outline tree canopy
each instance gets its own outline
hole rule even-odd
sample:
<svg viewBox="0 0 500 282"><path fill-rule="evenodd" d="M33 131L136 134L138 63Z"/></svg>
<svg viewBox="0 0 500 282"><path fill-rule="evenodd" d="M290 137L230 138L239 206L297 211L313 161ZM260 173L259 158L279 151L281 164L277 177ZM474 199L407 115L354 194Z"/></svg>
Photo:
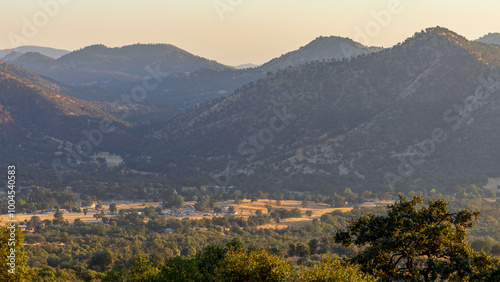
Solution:
<svg viewBox="0 0 500 282"><path fill-rule="evenodd" d="M386 280L401 279L414 281L457 280L482 280L494 268L498 266L498 260L492 259L483 252L479 253L474 251L466 242L466 229L472 227L474 221L478 219L480 212L472 211L466 209L453 213L448 210L448 204L443 200L430 201L424 206L422 197L415 197L410 200L400 196L399 201L387 207L387 214L379 216L368 214L352 220L346 229L338 231L335 236L335 241L346 246L352 244L360 246L366 246L365 250L353 257L350 261L361 265L363 271L374 274Z"/></svg>

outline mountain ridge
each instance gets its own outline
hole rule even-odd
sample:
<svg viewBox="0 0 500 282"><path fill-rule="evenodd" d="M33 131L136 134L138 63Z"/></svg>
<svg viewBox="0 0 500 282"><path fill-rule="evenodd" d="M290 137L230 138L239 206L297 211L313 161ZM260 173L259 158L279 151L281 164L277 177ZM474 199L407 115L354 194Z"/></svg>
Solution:
<svg viewBox="0 0 500 282"><path fill-rule="evenodd" d="M113 48L109 48L101 44L88 46L65 55L58 59L52 61L40 55L25 54L10 63L18 65L67 84L104 87L117 92L129 91L142 81L144 77L149 74L143 68L155 63L162 74L162 83L148 93L148 99L143 102L148 105L178 108L186 108L216 98L228 95L238 88L249 82L265 76L268 72L316 60L322 60L341 59L375 51L375 49L363 46L349 39L337 37L320 37L297 50L289 52L272 60L263 66L238 70L193 55L184 50L169 44L138 44ZM197 68L175 67L188 59L200 62Z"/></svg>
<svg viewBox="0 0 500 282"><path fill-rule="evenodd" d="M457 161L463 156L450 154L451 149L466 148L470 152L479 150L458 140L465 138L481 142L471 133L477 129L466 128L464 132L452 130L447 134L455 136L448 149L432 154L426 162L427 166L410 177L398 175L398 156L412 157L418 144L415 140L427 140L434 129L450 125L442 118L454 104L462 104L474 91L478 77L496 77L500 48L487 44L470 42L452 31L439 27L426 30L389 49L345 61L315 62L280 71L242 87L226 99L208 103L192 109L166 126L161 133L167 139L151 146L156 151L164 151L164 155L153 156L152 166L165 173L173 163L190 171L211 171L212 175L223 176L230 169L237 185L265 179L269 186L281 185L312 187L321 179L323 186L337 189L349 184L358 189L370 183L377 189L390 189L384 176L395 172L401 180L398 186L402 189L417 179L421 187L440 183L433 177L422 177L433 173L428 167L449 168L443 163L447 157ZM442 185L449 187L460 181L471 184L471 179L480 183L486 181L485 173L470 178L470 171L484 170L492 177L497 177L494 169L500 169L492 157L478 151L477 157L472 158L473 168L464 163L457 167L460 176L446 178ZM281 132L270 132L269 123L285 105L286 113L296 116ZM487 104L481 104L485 112L497 112L498 96L494 94ZM475 119L497 120L495 116L477 110ZM500 137L500 131L489 132L480 126L480 136ZM479 156L492 167L488 169L481 164ZM178 155L191 156L177 162ZM226 165L235 162L239 164L236 168ZM386 132L382 136L376 132Z"/></svg>
<svg viewBox="0 0 500 282"><path fill-rule="evenodd" d="M500 33L496 32L498 33L489 33L475 40L477 42L479 42L491 44L500 45Z"/></svg>
<svg viewBox="0 0 500 282"><path fill-rule="evenodd" d="M19 53L35 52L40 53L51 58L56 59L70 52L70 51L62 49L52 48L48 47L32 46L21 46L16 48L6 49L0 50L0 59L3 59L3 57L14 51L21 52Z"/></svg>

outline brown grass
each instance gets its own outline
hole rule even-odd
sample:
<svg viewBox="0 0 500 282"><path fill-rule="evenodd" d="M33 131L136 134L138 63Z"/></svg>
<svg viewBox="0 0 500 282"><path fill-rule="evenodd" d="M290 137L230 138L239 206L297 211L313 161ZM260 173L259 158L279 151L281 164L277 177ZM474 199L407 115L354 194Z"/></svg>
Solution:
<svg viewBox="0 0 500 282"><path fill-rule="evenodd" d="M224 202L217 202L216 206L224 207L233 205L239 216L247 217L255 214L255 210L261 210L263 214L267 214L267 210L266 205L270 205L274 208L281 208L288 209L299 208L303 214L303 218L291 218L281 220L279 224L274 223L261 226L259 228L285 228L291 226L303 226L314 219L318 219L324 214L339 210L343 212L350 211L353 207L333 208L326 204L309 202L306 208L302 208L302 201L286 200L281 201L281 206L276 206L276 201L272 200L262 199L252 203L250 200L243 200L240 205L236 205L232 200ZM88 214L78 213L65 213L63 218L71 222L78 218L87 223L96 223L101 221L96 219L92 216L100 211L93 208L88 208ZM116 201L118 210L123 209L141 209L149 206L158 207L161 203L159 202L151 203L123 201ZM38 216L41 220L54 219L54 214L16 214L15 219L19 221L30 220L32 216ZM377 203L369 202L365 203L359 206L366 207L372 207L391 204L391 201L382 201ZM110 217L118 216L116 214L111 214L108 209L111 202L106 202L102 204L105 211L105 216ZM205 212L192 214L189 218L194 219L206 218L211 216L204 216ZM8 215L0 215L0 222L5 222L10 219ZM306 217L305 212L310 209L314 214L310 217ZM167 216L167 218L174 218L181 219L183 217ZM194 205L195 202L185 202L189 205Z"/></svg>

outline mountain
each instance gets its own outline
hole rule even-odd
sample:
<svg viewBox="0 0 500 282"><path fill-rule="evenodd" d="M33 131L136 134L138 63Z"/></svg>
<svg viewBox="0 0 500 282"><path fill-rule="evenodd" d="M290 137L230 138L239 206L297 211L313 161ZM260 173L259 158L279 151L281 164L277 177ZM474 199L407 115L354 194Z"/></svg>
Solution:
<svg viewBox="0 0 500 282"><path fill-rule="evenodd" d="M150 74L143 68L149 66L162 76L157 86L148 91L147 99L142 102L145 106L158 106L176 111L190 107L197 104L228 95L245 84L263 77L268 73L283 68L294 66L316 60L342 59L372 52L376 49L366 47L349 39L337 37L321 37L297 50L286 54L269 62L263 66L238 70L193 55L172 45L161 44L149 45L138 44L119 48L109 48L103 45L90 46L73 52L53 61L40 55L36 56L32 53L26 54L10 62L65 83L73 85L103 87L115 92L129 92L136 87L142 85L144 77ZM77 96L88 100L89 98Z"/></svg>
<svg viewBox="0 0 500 282"><path fill-rule="evenodd" d="M500 33L490 33L476 40L478 42L493 44L500 45Z"/></svg>
<svg viewBox="0 0 500 282"><path fill-rule="evenodd" d="M25 169L24 174L32 173L38 175L48 173L47 177L53 176L52 164L56 162L65 163L71 152L90 152L108 151L114 148L122 148L130 150L130 146L135 147L134 141L138 139L129 135L131 125L104 111L95 103L72 98L58 91L60 86L43 78L36 74L16 66L0 62L0 154L2 158L1 163L14 161ZM112 132L108 132L100 142L95 142L99 134L90 136L86 132L95 132L108 122L116 129ZM81 153L79 157L83 160L88 158L88 153ZM83 144L83 149L76 144ZM87 144L94 144L90 149ZM127 140L127 144L124 144L123 140Z"/></svg>
<svg viewBox="0 0 500 282"><path fill-rule="evenodd" d="M11 62L15 60L24 54L25 53L22 53L17 51L13 51L3 57L1 60L8 63L9 62Z"/></svg>
<svg viewBox="0 0 500 282"><path fill-rule="evenodd" d="M292 66L296 66L317 60L330 60L334 59L339 60L346 59L363 55L380 50L380 48L374 47L367 47L348 38L344 38L335 36L325 37L320 36L308 44L294 51L285 54L266 63L258 68L264 72L272 72Z"/></svg>
<svg viewBox="0 0 500 282"><path fill-rule="evenodd" d="M50 57L37 52L28 52L21 55L15 59L10 61L12 64L26 68L34 71L38 73L42 72L46 72L47 70L52 68L52 66L56 60Z"/></svg>
<svg viewBox="0 0 500 282"><path fill-rule="evenodd" d="M251 64L253 63L247 63L249 64L245 64L234 66L232 66L236 69L240 69L253 68L259 67L259 65Z"/></svg>
<svg viewBox="0 0 500 282"><path fill-rule="evenodd" d="M14 51L22 53L33 52L39 53L52 58L56 59L64 55L69 53L70 51L65 50L46 47L32 46L21 46L14 48L10 49L6 49L0 50L0 57L4 62L3 57Z"/></svg>
<svg viewBox="0 0 500 282"><path fill-rule="evenodd" d="M116 48L109 48L103 45L98 45L90 46L63 56L57 61L64 66L75 68L85 68L104 71L116 71L134 75L144 75L144 68L152 64L156 64L160 65L163 72L172 73L189 72L201 69L214 69L218 70L227 69L228 67L214 61L208 60L185 51L172 45L164 44L137 44Z"/></svg>
<svg viewBox="0 0 500 282"><path fill-rule="evenodd" d="M154 105L168 105L186 108L204 102L218 98L227 96L232 93L237 89L248 83L264 77L267 73L312 62L318 60L339 60L351 58L381 50L381 48L364 46L350 39L346 38L331 36L332 37L319 37L308 44L294 51L289 52L277 58L273 59L265 64L255 68L218 70L208 69L201 70L187 75L179 75L168 77L164 81L156 91L151 92L146 103Z"/></svg>
<svg viewBox="0 0 500 282"><path fill-rule="evenodd" d="M215 62L193 55L172 45L160 44L137 44L118 48L110 48L103 45L93 45L67 54L55 60L49 60L41 61L41 55L31 56L31 60L23 56L13 61L12 64L18 65L67 84L82 85L92 85L101 86L124 90L136 83L142 83L142 79L149 74L145 68L154 64L159 66L162 75L190 72L206 68L220 70L230 68Z"/></svg>
<svg viewBox="0 0 500 282"><path fill-rule="evenodd" d="M91 86L75 86L62 83L50 78L41 76L38 74L21 67L10 64L2 63L0 65L0 71L6 72L19 78L26 80L31 83L43 87L48 88L54 91L60 92L68 96L89 101L94 101L94 103L99 104L97 102L113 101L119 99L121 94L107 89ZM22 63L23 60L35 61L37 60L43 62L51 61L52 59L38 53L27 53L22 55L18 62Z"/></svg>
<svg viewBox="0 0 500 282"><path fill-rule="evenodd" d="M152 157L150 164L141 164L141 168L163 172L181 178L222 185L234 185L256 190L260 187L300 190L332 190L343 191L347 186L355 190L400 191L415 189L451 189L459 185L477 184L482 186L491 178L500 176L500 153L497 144L500 139L500 70L500 48L493 45L470 41L447 29L436 27L417 34L392 48L350 60L315 62L279 71L242 87L229 97L203 104L188 111L171 122L152 136L141 152Z"/></svg>

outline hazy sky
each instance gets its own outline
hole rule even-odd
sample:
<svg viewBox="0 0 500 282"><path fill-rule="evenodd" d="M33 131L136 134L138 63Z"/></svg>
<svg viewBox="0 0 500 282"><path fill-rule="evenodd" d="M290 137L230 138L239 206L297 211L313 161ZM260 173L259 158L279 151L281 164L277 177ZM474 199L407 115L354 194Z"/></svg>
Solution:
<svg viewBox="0 0 500 282"><path fill-rule="evenodd" d="M139 43L167 43L175 45L189 52L230 65L249 63L261 64L275 57L304 45L320 35L325 36L334 35L353 38L365 44L389 47L425 28L439 25L450 29L471 39L475 39L489 32L500 32L500 0L478 0L474 1L452 0L308 0L141 0L0 0L0 49L12 48L15 44L44 46L72 50L98 43L113 47Z"/></svg>

